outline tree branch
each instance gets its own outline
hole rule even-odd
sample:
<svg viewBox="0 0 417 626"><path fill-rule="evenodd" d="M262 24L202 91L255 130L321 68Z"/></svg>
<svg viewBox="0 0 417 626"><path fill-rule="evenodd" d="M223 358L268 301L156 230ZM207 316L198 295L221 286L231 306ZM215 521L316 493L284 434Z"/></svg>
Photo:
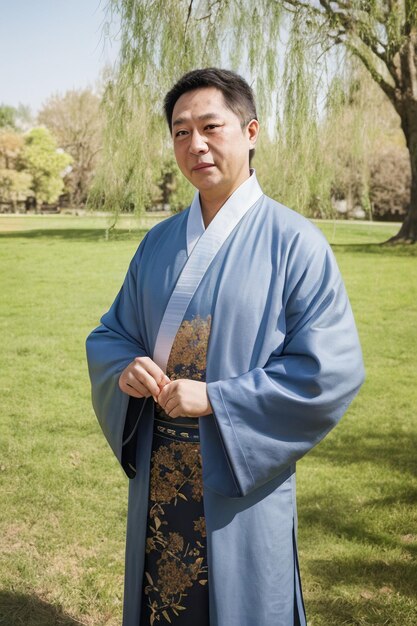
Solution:
<svg viewBox="0 0 417 626"><path fill-rule="evenodd" d="M185 38L187 31L188 26L192 11L193 3L194 0L190 0L187 16L184 29L184 38Z"/></svg>
<svg viewBox="0 0 417 626"><path fill-rule="evenodd" d="M355 43L355 39L360 40L365 47L383 64L387 72L392 78L396 86L399 87L398 76L392 54L388 57L386 47L374 33L374 29L361 18L359 10L353 7L349 0L319 0L320 8L312 5L303 0L285 0L284 4L303 10L322 19L329 27L328 37L337 43L344 45L357 55L369 71L371 75L381 86L391 100L394 96L393 87L385 79L372 62Z"/></svg>
<svg viewBox="0 0 417 626"><path fill-rule="evenodd" d="M381 88L393 104L396 100L395 92L395 88L389 83L385 79L372 62L356 44L352 41L343 42L347 49L360 59L363 64L370 74L373 79Z"/></svg>
<svg viewBox="0 0 417 626"><path fill-rule="evenodd" d="M417 69L416 65L417 53L417 33L410 36L407 47L407 57L408 67L410 78L410 83L412 95L414 100L417 100Z"/></svg>
<svg viewBox="0 0 417 626"><path fill-rule="evenodd" d="M360 11L351 7L350 3L337 1L319 0L327 15L332 17L345 29L347 33L352 33L358 35L361 39L381 61L387 65L386 47L376 35L373 29L360 16ZM337 5L335 9L333 5Z"/></svg>
<svg viewBox="0 0 417 626"><path fill-rule="evenodd" d="M406 0L405 5L405 20L407 24L408 24L410 29L414 29L417 28L417 7L416 7L414 2L407 2Z"/></svg>
<svg viewBox="0 0 417 626"><path fill-rule="evenodd" d="M312 15L319 16L322 20L332 21L347 32L345 34L351 34L358 30L362 33L360 36L363 41L372 51L377 56L387 65L387 60L385 46L378 37L367 33L368 26L358 15L359 11L353 8L350 2L341 0L318 0L321 8L313 6L306 0L284 0L284 6L287 4L295 8L304 10Z"/></svg>
<svg viewBox="0 0 417 626"><path fill-rule="evenodd" d="M288 5L297 9L303 9L307 11L313 15L320 16L322 19L324 16L324 12L317 7L311 6L308 2L304 2L301 0L284 0L283 4L285 9L290 10L284 5Z"/></svg>

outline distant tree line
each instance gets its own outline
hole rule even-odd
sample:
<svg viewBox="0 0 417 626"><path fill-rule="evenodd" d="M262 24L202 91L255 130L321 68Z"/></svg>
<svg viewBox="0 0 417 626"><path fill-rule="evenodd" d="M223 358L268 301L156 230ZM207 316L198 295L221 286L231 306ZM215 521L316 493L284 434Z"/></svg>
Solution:
<svg viewBox="0 0 417 626"><path fill-rule="evenodd" d="M26 108L0 105L0 210L39 210L55 206L86 207L114 212L140 212L145 209L182 210L190 201L193 191L178 171L173 156L168 129L161 110L162 93L156 99L134 98L125 109L120 108L117 90L119 76L107 77L104 99L89 89L70 91L63 95L53 95L44 105L34 121ZM399 121L387 98L357 63L342 58L343 72L335 73L321 106L320 116L311 107L311 101L303 97L303 84L308 81L311 70L300 56L305 74L300 84L294 84L289 97L277 92L279 112L275 111L277 122L273 122L274 112L261 104L260 114L263 130L254 161L265 192L310 217L348 217L402 220L409 204L411 175L409 158ZM297 46L290 53L298 55Z"/></svg>
<svg viewBox="0 0 417 626"><path fill-rule="evenodd" d="M63 151L59 150L55 139L47 129L38 127L32 129L24 135L11 128L4 128L0 130L0 204L3 210L7 208L16 209L24 203L26 208L33 206L38 207L45 203L54 202L62 192L64 188L63 178L65 171L71 164L72 158Z"/></svg>
<svg viewBox="0 0 417 626"><path fill-rule="evenodd" d="M100 110L100 98L90 90L72 90L61 96L57 95L50 98L42 108L36 120L31 119L27 110L21 110L5 105L0 105L0 205L3 209L32 208L40 209L46 204L50 205L65 197L67 204L77 207L86 205L93 176L97 165L102 139L103 116Z"/></svg>

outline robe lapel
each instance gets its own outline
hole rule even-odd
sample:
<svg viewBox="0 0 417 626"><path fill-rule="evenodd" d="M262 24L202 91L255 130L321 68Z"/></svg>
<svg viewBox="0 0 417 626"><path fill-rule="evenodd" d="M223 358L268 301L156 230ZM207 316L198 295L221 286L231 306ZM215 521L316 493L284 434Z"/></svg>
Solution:
<svg viewBox="0 0 417 626"><path fill-rule="evenodd" d="M263 193L256 178L255 171L251 176L239 187L225 203L205 230L201 210L198 191L194 197L190 209L187 222L187 248L188 258L181 272L167 306L159 329L154 350L153 359L165 372L170 353L174 340L191 300L208 268L225 241L246 213L261 197Z"/></svg>

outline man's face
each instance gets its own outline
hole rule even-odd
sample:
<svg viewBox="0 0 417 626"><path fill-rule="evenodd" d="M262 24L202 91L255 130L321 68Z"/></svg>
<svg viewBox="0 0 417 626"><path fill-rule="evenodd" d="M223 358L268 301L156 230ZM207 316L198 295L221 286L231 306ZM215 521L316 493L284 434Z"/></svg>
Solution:
<svg viewBox="0 0 417 626"><path fill-rule="evenodd" d="M241 121L225 104L222 92L214 87L207 87L188 92L182 95L175 104L172 117L172 133L175 155L179 168L187 179L204 195L224 195L226 199L249 175L249 151L255 144L259 127L255 119L242 129Z"/></svg>

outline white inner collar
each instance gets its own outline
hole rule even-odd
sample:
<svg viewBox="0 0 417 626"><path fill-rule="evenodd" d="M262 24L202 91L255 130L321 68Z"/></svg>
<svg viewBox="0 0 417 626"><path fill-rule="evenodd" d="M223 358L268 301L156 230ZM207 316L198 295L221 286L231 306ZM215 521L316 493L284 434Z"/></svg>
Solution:
<svg viewBox="0 0 417 626"><path fill-rule="evenodd" d="M239 207L243 212L254 203L254 196L258 196L262 195L262 191L258 183L255 170L251 168L249 178L242 183L232 194L220 209L207 228L215 224L217 216L222 212L233 210ZM191 204L187 221L187 253L189 257L196 244L205 231L205 229L202 213L199 193L197 189Z"/></svg>

